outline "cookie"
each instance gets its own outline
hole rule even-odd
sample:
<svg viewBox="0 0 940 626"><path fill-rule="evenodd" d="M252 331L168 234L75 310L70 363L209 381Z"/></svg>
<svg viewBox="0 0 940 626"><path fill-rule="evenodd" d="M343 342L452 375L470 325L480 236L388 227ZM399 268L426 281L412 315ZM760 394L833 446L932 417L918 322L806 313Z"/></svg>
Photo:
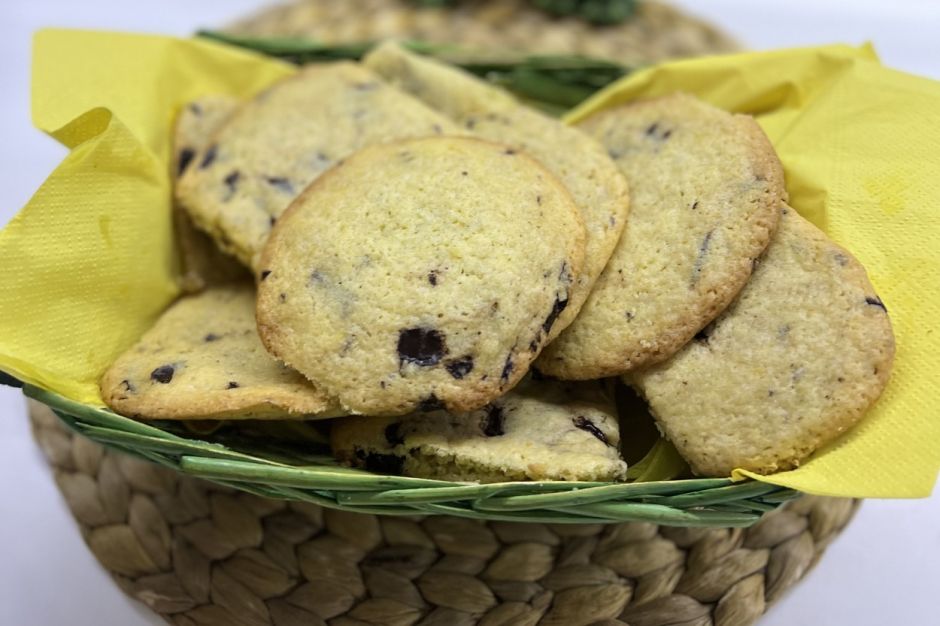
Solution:
<svg viewBox="0 0 940 626"><path fill-rule="evenodd" d="M341 62L328 64L313 64L277 83L242 106L214 136L208 147L198 152L178 183L177 197L199 227L210 234L221 247L251 267L256 267L257 257L276 220L298 194L327 169L361 147L394 139L460 132L445 117L379 80L374 74L354 63Z"/></svg>
<svg viewBox="0 0 940 626"><path fill-rule="evenodd" d="M894 339L886 308L875 292L859 262L789 207L784 209L777 232L746 286L731 306L679 353L663 363L633 374L630 379L646 397L661 429L699 475L726 476L736 467L766 474L796 467L811 454L853 426L880 394L888 380L894 353Z"/></svg>
<svg viewBox="0 0 940 626"><path fill-rule="evenodd" d="M752 117L726 113L685 94L677 94L604 111L581 122L578 126L602 142L630 183L631 207L628 226L577 319L542 354L536 366L547 374L566 379L588 379L620 374L664 359L677 351L730 303L749 278L753 262L770 241L785 194L782 168L768 140Z"/></svg>
<svg viewBox="0 0 940 626"><path fill-rule="evenodd" d="M177 203L173 212L174 226L180 251L181 271L180 284L185 292L197 292L209 286L245 279L248 274L246 268L233 257L221 251L208 235L196 229L187 213ZM212 135L234 113L240 101L230 96L208 96L190 102L178 112L174 129L172 167L173 174L176 179L188 168L196 154L206 147Z"/></svg>
<svg viewBox="0 0 940 626"><path fill-rule="evenodd" d="M511 388L526 372L568 302L582 264L585 235L577 208L565 188L535 160L506 146L468 138L444 137L409 140L367 147L353 155L309 187L280 219L262 254L257 313L259 331L267 350L312 380L352 412L366 414L404 414L425 406L461 411L477 409Z"/></svg>
<svg viewBox="0 0 940 626"><path fill-rule="evenodd" d="M619 453L620 434L615 406L598 382L561 384L549 381L526 381L507 394L478 410L457 414L438 411L395 417L347 417L334 422L331 431L331 445L335 456L346 464L379 473L457 481L495 482L533 480L603 481L624 480L627 467Z"/></svg>
<svg viewBox="0 0 940 626"><path fill-rule="evenodd" d="M551 340L574 319L614 250L626 222L629 205L629 195L626 180L600 143L583 132L521 104L506 92L457 68L410 53L394 43L390 42L379 47L365 58L363 63L383 78L441 112L478 137L502 143L527 153L539 161L567 187L579 208L586 230L584 267L571 293L569 302L550 334Z"/></svg>
<svg viewBox="0 0 940 626"><path fill-rule="evenodd" d="M332 417L342 414L335 403L296 372L278 363L264 349L258 337L254 317L255 293L251 285L240 284L208 289L197 295L184 297L170 307L147 333L106 371L100 382L102 396L108 406L120 414L149 419L228 419L251 418L280 419L295 417Z"/></svg>

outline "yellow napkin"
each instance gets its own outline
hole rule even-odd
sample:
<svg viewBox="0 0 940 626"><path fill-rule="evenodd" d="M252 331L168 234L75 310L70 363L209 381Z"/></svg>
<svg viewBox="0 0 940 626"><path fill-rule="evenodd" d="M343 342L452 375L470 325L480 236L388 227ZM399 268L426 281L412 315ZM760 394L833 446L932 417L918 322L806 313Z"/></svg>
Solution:
<svg viewBox="0 0 940 626"><path fill-rule="evenodd" d="M712 57L671 63L633 74L588 100L565 118L572 123L599 110L636 99L684 90L726 110L754 115L772 141L785 168L790 204L860 258L889 311L898 345L892 378L882 397L860 425L812 457L799 469L764 477L738 469L735 474L823 495L867 497L922 497L930 494L940 466L940 409L934 395L940 374L940 165L940 83L882 67L870 48L825 47Z"/></svg>
<svg viewBox="0 0 940 626"><path fill-rule="evenodd" d="M35 40L33 122L73 150L0 236L0 368L26 381L85 403L101 405L96 378L140 334L175 296L175 255L170 226L169 141L172 118L183 103L201 95L221 92L245 97L295 70L282 63L206 42L151 36L52 30L39 33ZM756 478L813 493L862 497L915 497L928 495L940 466L940 418L934 415L930 397L940 371L940 335L933 327L940 314L938 229L940 128L934 121L940 108L940 84L881 67L871 50L836 46L709 58L672 63L640 72L608 88L570 114L570 120L630 99L683 89L726 109L755 114L777 147L786 169L792 204L861 258L890 311L899 347L890 387L863 424L817 455L799 470Z"/></svg>
<svg viewBox="0 0 940 626"><path fill-rule="evenodd" d="M103 406L96 381L103 370L143 332L178 293L175 280L177 259L171 229L169 165L171 126L179 107L201 95L224 93L246 97L295 70L292 66L209 42L125 34L48 30L37 33L34 43L32 111L34 124L72 150L17 216L0 233L0 332L0 368L16 377L81 402Z"/></svg>

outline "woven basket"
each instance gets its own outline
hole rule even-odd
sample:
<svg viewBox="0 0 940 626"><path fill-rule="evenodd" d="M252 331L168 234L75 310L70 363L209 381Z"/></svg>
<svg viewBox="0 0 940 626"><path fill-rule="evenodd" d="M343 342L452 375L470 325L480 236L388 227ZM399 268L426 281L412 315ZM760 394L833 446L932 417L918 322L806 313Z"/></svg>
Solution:
<svg viewBox="0 0 940 626"><path fill-rule="evenodd" d="M446 515L489 520L549 523L591 523L640 522L689 527L746 527L796 494L791 490L753 481L733 483L730 479L697 479L626 483L512 482L482 485L383 475L337 466L323 437L309 426L304 437L272 439L244 424L201 434L190 425L158 421L143 423L27 385L25 394L53 408L69 428L99 443L175 470L265 497L304 502L332 509L387 515ZM637 15L621 25L595 28L573 18L551 19L522 1L468 0L452 10L422 8L410 2L365 0L337 3L320 0L305 0L283 8L275 8L235 27L238 33L277 35L305 33L331 42L344 32L337 24L355 24L350 33L367 41L386 36L455 38L459 42L517 47L529 40L538 50L553 42L559 52L617 51L645 62L666 57L727 50L734 44L709 27L657 3L640 3ZM642 57L635 53L651 40L660 42ZM354 45L343 48L357 50L361 53L362 46Z"/></svg>
<svg viewBox="0 0 940 626"><path fill-rule="evenodd" d="M68 431L43 404L29 403L35 436L55 472L55 479L81 529L85 541L122 590L178 626L345 626L520 625L741 626L754 623L775 601L806 575L857 510L858 501L804 496L767 515L751 528L686 529L644 523L563 525L486 522L441 516L419 517L359 515L303 503L262 498L194 478L112 451Z"/></svg>

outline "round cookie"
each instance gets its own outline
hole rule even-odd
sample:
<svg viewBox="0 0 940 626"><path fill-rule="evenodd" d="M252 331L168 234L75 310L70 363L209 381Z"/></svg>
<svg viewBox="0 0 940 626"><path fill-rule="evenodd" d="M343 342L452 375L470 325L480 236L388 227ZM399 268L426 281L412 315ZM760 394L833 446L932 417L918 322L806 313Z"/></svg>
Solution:
<svg viewBox="0 0 940 626"><path fill-rule="evenodd" d="M331 444L334 455L344 463L379 473L457 481L497 482L532 480L610 481L625 479L627 467L619 453L620 436L616 408L600 382L560 384L556 381L535 381L529 380L479 410L455 414L438 411L395 417L349 417L334 421L331 430Z"/></svg>
<svg viewBox="0 0 940 626"><path fill-rule="evenodd" d="M254 319L255 291L251 284L233 285L209 288L197 295L182 298L165 311L155 324L106 371L100 382L102 398L115 412L144 419L232 419L253 418L278 419L341 416L337 403L312 385L303 376L279 363L265 351L259 339Z"/></svg>
<svg viewBox="0 0 940 626"><path fill-rule="evenodd" d="M505 91L455 67L409 52L396 43L388 42L373 50L363 61L364 65L395 86L413 95L429 106L443 113L475 136L508 145L537 159L565 185L578 205L586 230L584 267L570 295L570 301L550 333L550 341L574 320L616 246L626 223L629 206L629 194L626 180L600 143L580 130L522 104Z"/></svg>
<svg viewBox="0 0 940 626"><path fill-rule="evenodd" d="M582 264L585 232L576 207L565 188L536 161L508 147L470 138L442 137L375 145L359 151L308 188L279 220L262 255L257 315L260 334L267 349L340 400L351 412L367 414L403 414L422 406L459 411L477 409L512 387L525 373L566 305Z"/></svg>
<svg viewBox="0 0 940 626"><path fill-rule="evenodd" d="M768 140L752 117L729 114L682 93L604 111L577 125L602 142L628 179L631 197L630 217L623 235L577 319L543 352L536 365L543 372L564 379L587 379L615 375L665 359L679 349L729 304L749 278L753 262L768 244L785 194L782 168Z"/></svg>
<svg viewBox="0 0 940 626"><path fill-rule="evenodd" d="M175 195L199 228L211 235L220 247L256 270L257 257L277 218L306 186L333 165L363 146L392 140L441 134L460 134L460 130L447 119L410 96L392 88L362 66L349 62L310 64L292 76L278 82L241 106L214 135L208 146L194 155L179 181Z"/></svg>
<svg viewBox="0 0 940 626"><path fill-rule="evenodd" d="M880 394L888 380L894 353L894 338L885 305L879 300L861 264L791 208L784 208L778 230L752 276L733 304L679 353L663 363L636 373L629 380L645 395L661 429L699 475L726 476L736 467L766 474L795 467L810 454L853 426Z"/></svg>

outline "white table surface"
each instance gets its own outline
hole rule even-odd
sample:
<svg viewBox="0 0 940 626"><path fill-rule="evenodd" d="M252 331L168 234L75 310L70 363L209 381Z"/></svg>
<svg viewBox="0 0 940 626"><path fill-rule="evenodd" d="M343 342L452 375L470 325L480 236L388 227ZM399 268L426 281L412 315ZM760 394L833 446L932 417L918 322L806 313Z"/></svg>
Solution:
<svg viewBox="0 0 940 626"><path fill-rule="evenodd" d="M163 624L161 620L118 590L81 541L80 535L29 432L23 397L14 390L2 387L0 397L0 626L79 626ZM940 493L920 501L868 501L844 534L834 543L814 572L763 619L764 626L849 624L863 626L940 624ZM0 13L0 75L4 91L0 99L0 226L20 208L65 153L62 147L29 126L28 87L31 33L42 26L93 28L186 35L201 25L217 25L256 7L260 0L39 0L1 0ZM838 1L778 0L759 2L724 0L703 3L685 0L678 3L722 25L751 48L764 48L836 42L857 43L873 40L885 63L904 70L940 79L940 3L928 0L870 0Z"/></svg>

